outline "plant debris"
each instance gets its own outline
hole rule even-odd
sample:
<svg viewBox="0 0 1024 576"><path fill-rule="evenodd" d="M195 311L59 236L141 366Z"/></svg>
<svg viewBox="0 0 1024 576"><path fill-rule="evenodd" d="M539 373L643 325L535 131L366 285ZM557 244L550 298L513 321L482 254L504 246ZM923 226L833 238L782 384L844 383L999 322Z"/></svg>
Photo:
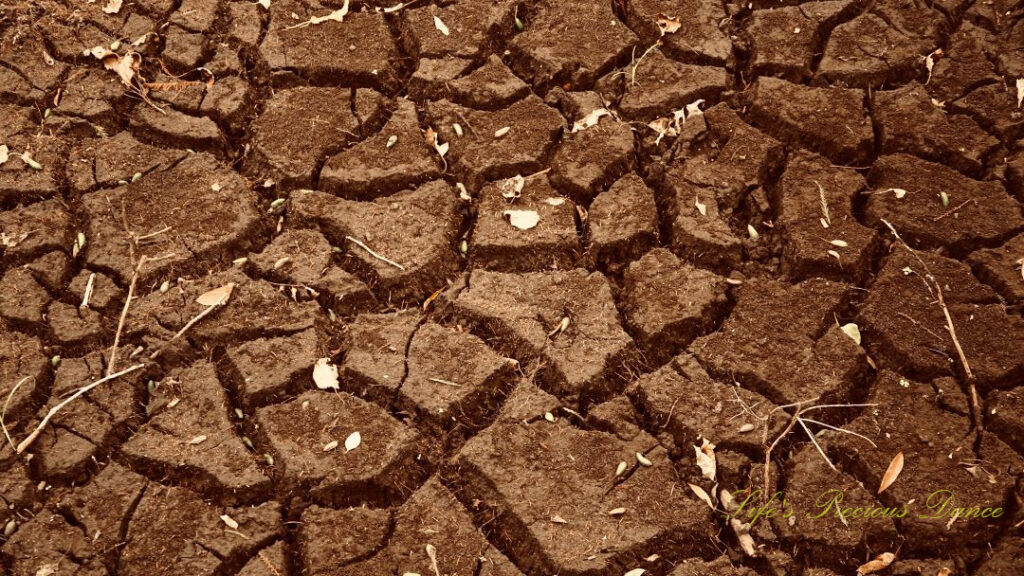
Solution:
<svg viewBox="0 0 1024 576"><path fill-rule="evenodd" d="M848 323L840 327L843 332L855 342L858 346L861 345L861 334L858 325L854 323Z"/></svg>
<svg viewBox="0 0 1024 576"><path fill-rule="evenodd" d="M225 525L229 528L236 531L239 527L239 523L226 514L220 516L220 518Z"/></svg>
<svg viewBox="0 0 1024 576"><path fill-rule="evenodd" d="M702 442L700 446L694 446L696 462L701 471L703 476L710 481L715 482L717 475L717 465L715 451L716 446L705 438L701 438Z"/></svg>
<svg viewBox="0 0 1024 576"><path fill-rule="evenodd" d="M314 365L312 376L314 382L318 389L324 390L329 389L339 390L339 375L337 367L331 363L329 358L319 358Z"/></svg>
<svg viewBox="0 0 1024 576"><path fill-rule="evenodd" d="M433 19L434 24L437 30L441 32L445 36L449 36L450 32L447 26L439 17L435 15Z"/></svg>
<svg viewBox="0 0 1024 576"><path fill-rule="evenodd" d="M904 464L904 456L901 450L894 456L881 480L877 494L880 494L891 486L897 479L902 471Z"/></svg>
<svg viewBox="0 0 1024 576"><path fill-rule="evenodd" d="M7 145L0 145L0 165L6 163L9 157L9 149Z"/></svg>
<svg viewBox="0 0 1024 576"><path fill-rule="evenodd" d="M1015 86L1017 94L1017 109L1021 108L1024 103L1024 78L1020 78L1015 81Z"/></svg>
<svg viewBox="0 0 1024 576"><path fill-rule="evenodd" d="M943 57L944 53L942 49L940 47L926 56L924 61L927 72L928 73L925 85L929 83L932 77L933 70L935 63Z"/></svg>
<svg viewBox="0 0 1024 576"><path fill-rule="evenodd" d="M681 23L678 16L669 16L659 12L657 19L657 24L661 32L661 35L672 34L681 29Z"/></svg>
<svg viewBox="0 0 1024 576"><path fill-rule="evenodd" d="M500 185L501 195L506 199L513 201L521 196L523 190L525 185L525 178L519 174L503 181Z"/></svg>
<svg viewBox="0 0 1024 576"><path fill-rule="evenodd" d="M424 137L427 143L432 146L441 158L444 166L444 169L447 170L447 163L445 156L449 149L449 143L438 143L438 134L433 128L428 127L424 134Z"/></svg>
<svg viewBox="0 0 1024 576"><path fill-rule="evenodd" d="M349 0L345 0L343 6L339 9L332 12L324 16L317 17L315 16L304 22L285 28L285 30L290 30L300 28L304 28L312 25L316 25L330 21L343 22L344 18L349 13Z"/></svg>
<svg viewBox="0 0 1024 576"><path fill-rule="evenodd" d="M888 567L895 560L895 553L887 552L878 555L872 560L858 567L857 572L858 576L866 575L880 571Z"/></svg>
<svg viewBox="0 0 1024 576"><path fill-rule="evenodd" d="M537 226L540 218L538 213L533 210L506 210L502 213L509 221L512 226L520 230L528 230Z"/></svg>
<svg viewBox="0 0 1024 576"><path fill-rule="evenodd" d="M361 433L357 431L350 434L346 439L344 443L345 448L346 452L350 452L354 450L360 446L361 442Z"/></svg>
<svg viewBox="0 0 1024 576"><path fill-rule="evenodd" d="M602 107L592 111L582 118L574 122L571 133L575 133L598 124L600 118L607 116L612 116L611 111Z"/></svg>
<svg viewBox="0 0 1024 576"><path fill-rule="evenodd" d="M102 8L102 11L107 14L116 14L122 9L123 0L108 0L107 4Z"/></svg>

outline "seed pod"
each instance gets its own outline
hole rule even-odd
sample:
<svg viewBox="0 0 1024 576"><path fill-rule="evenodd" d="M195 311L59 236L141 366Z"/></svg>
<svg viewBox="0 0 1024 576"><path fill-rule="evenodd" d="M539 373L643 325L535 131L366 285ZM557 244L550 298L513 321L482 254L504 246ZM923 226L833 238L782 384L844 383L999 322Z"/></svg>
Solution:
<svg viewBox="0 0 1024 576"><path fill-rule="evenodd" d="M636 457L637 461L642 465L648 467L653 466L653 462L647 458L644 454L637 452Z"/></svg>
<svg viewBox="0 0 1024 576"><path fill-rule="evenodd" d="M56 355L51 358L51 367L56 368L60 365L61 361L61 357L60 355Z"/></svg>
<svg viewBox="0 0 1024 576"><path fill-rule="evenodd" d="M620 462L617 466L615 474L616 477L621 476L626 470L628 466L628 464L624 461L620 461Z"/></svg>
<svg viewBox="0 0 1024 576"><path fill-rule="evenodd" d="M387 141L386 144L386 149L390 149L391 148L396 144L398 140L398 136L396 135L391 135Z"/></svg>
<svg viewBox="0 0 1024 576"><path fill-rule="evenodd" d="M549 422L555 422L555 416L550 412L545 412L544 415L544 419Z"/></svg>
<svg viewBox="0 0 1024 576"><path fill-rule="evenodd" d="M170 286L170 282L168 281L164 281L161 285L159 289L160 293L165 293L169 290Z"/></svg>
<svg viewBox="0 0 1024 576"><path fill-rule="evenodd" d="M452 127L454 132L457 136L462 137L464 134L463 129L459 123L453 123Z"/></svg>
<svg viewBox="0 0 1024 576"><path fill-rule="evenodd" d="M4 534L4 537L9 537L16 531L17 524L16 520L12 519L6 523L3 534Z"/></svg>
<svg viewBox="0 0 1024 576"><path fill-rule="evenodd" d="M323 447L323 451L326 452L330 451L336 448L337 448L338 444L339 444L337 440L332 440L332 441L328 443Z"/></svg>
<svg viewBox="0 0 1024 576"><path fill-rule="evenodd" d="M511 128L510 126L506 126L499 129L494 133L494 137L496 138L500 138L508 134Z"/></svg>

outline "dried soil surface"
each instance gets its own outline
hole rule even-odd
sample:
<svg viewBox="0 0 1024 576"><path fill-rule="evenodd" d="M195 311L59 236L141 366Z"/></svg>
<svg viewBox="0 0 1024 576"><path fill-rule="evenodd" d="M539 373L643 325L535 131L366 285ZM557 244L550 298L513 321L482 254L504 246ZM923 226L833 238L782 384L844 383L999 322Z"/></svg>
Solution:
<svg viewBox="0 0 1024 576"><path fill-rule="evenodd" d="M0 576L522 576L833 576L868 573L879 554L894 554L879 576L1019 576L1024 570L1024 7L1020 0L580 0L16 0L0 2L0 533Z"/></svg>

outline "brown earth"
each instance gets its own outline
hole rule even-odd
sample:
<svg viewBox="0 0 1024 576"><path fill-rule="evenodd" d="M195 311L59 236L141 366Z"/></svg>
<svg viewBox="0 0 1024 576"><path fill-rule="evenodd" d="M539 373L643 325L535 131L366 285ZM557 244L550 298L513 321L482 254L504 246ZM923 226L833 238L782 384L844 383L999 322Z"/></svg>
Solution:
<svg viewBox="0 0 1024 576"><path fill-rule="evenodd" d="M841 576L885 552L896 555L879 576L1024 574L1024 94L1024 4L1017 0L768 0L709 2L693 0L130 0L0 2L0 424L0 576L421 576L706 576ZM890 487L878 490L898 453L903 466ZM928 516L946 495L961 512ZM905 517L865 517L874 509L902 507ZM838 492L844 508L813 517Z"/></svg>

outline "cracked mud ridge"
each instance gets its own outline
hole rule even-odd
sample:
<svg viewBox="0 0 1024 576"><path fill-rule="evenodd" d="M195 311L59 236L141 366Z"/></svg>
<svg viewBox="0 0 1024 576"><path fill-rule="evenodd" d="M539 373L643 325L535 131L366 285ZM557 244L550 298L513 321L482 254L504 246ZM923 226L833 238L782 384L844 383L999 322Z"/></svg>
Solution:
<svg viewBox="0 0 1024 576"><path fill-rule="evenodd" d="M664 576L1021 575L1024 563L1024 3L1016 0L180 0L0 0L0 576L86 576Z"/></svg>

